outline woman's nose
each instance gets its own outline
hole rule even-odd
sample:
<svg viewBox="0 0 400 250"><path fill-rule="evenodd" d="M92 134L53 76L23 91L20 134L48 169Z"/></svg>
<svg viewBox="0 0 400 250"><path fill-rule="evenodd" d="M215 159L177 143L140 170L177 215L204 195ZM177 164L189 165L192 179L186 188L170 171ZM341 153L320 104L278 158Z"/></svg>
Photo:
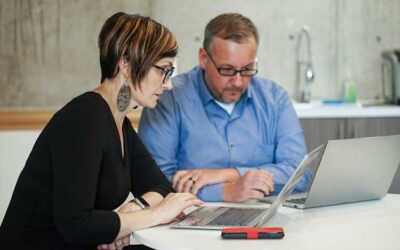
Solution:
<svg viewBox="0 0 400 250"><path fill-rule="evenodd" d="M162 84L162 87L167 90L171 90L173 88L172 84L172 80L170 79L168 79L168 81Z"/></svg>

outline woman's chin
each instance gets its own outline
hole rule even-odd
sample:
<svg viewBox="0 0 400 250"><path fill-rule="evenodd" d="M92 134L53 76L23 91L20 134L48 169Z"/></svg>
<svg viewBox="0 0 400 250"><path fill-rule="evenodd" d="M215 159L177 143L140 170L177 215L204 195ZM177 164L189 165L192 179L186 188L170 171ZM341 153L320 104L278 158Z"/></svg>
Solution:
<svg viewBox="0 0 400 250"><path fill-rule="evenodd" d="M157 103L157 101L153 101L155 102L150 102L146 103L143 107L149 108L152 109L156 107Z"/></svg>

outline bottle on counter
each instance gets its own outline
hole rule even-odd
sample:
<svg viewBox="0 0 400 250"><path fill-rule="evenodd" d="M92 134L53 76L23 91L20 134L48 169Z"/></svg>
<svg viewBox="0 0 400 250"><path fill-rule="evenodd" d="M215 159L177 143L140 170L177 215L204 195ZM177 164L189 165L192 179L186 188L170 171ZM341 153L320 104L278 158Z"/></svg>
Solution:
<svg viewBox="0 0 400 250"><path fill-rule="evenodd" d="M357 86L354 80L350 78L348 78L343 81L343 101L347 103L355 103L357 99Z"/></svg>

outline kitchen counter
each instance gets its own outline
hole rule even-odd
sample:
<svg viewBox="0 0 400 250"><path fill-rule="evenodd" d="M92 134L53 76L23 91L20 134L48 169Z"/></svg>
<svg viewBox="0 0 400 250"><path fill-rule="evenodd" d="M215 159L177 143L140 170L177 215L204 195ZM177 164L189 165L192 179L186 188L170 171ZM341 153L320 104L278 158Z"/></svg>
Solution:
<svg viewBox="0 0 400 250"><path fill-rule="evenodd" d="M323 118L369 118L392 117L400 117L400 106L389 105L375 106L364 106L357 104L333 104L311 103L294 103L294 107L298 116L300 119Z"/></svg>
<svg viewBox="0 0 400 250"><path fill-rule="evenodd" d="M376 106L364 106L356 104L323 104L320 102L314 102L310 103L294 103L294 107L300 119L311 119L315 118L319 119L338 118L375 118L400 117L400 106L392 106L388 105ZM14 109L0 109L0 130L41 130L47 123L56 111L53 110ZM128 116L135 128L136 126L137 128L141 113L141 109L135 109Z"/></svg>

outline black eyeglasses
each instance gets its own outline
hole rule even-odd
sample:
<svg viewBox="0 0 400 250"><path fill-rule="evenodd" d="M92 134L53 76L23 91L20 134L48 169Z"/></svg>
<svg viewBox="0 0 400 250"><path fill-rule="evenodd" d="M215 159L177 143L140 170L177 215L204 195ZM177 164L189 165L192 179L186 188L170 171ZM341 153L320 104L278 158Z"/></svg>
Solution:
<svg viewBox="0 0 400 250"><path fill-rule="evenodd" d="M162 83L166 83L171 77L175 69L175 67L165 68L155 65L151 65L154 67L160 70L161 70L164 75L164 77Z"/></svg>
<svg viewBox="0 0 400 250"><path fill-rule="evenodd" d="M242 76L246 77L250 77L256 75L258 71L257 66L257 61L253 62L256 66L257 67L252 69L244 68L246 69L237 70L234 68L218 67L218 66L210 54L206 49L206 53L211 60L217 70L220 75L225 76L233 76L237 74L238 73Z"/></svg>

